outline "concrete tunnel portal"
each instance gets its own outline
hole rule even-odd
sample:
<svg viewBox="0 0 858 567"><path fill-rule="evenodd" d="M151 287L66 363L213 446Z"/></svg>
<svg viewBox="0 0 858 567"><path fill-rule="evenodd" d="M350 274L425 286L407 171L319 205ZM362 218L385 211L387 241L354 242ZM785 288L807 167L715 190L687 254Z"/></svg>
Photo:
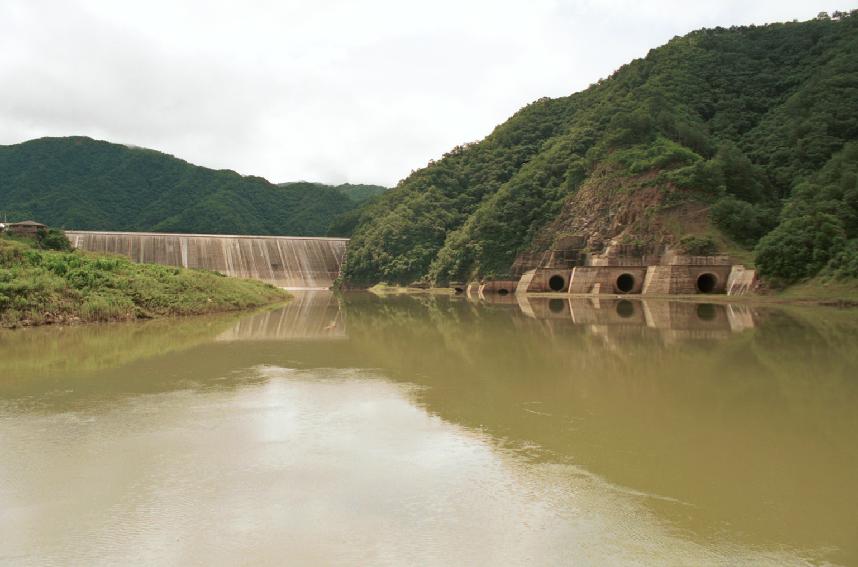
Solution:
<svg viewBox="0 0 858 567"><path fill-rule="evenodd" d="M566 287L566 283L565 278L559 275L554 275L549 278L548 283L549 287L552 291L558 292L563 291Z"/></svg>
<svg viewBox="0 0 858 567"><path fill-rule="evenodd" d="M635 279L633 275L628 273L624 273L617 277L616 282L616 289L621 293L627 293L631 292L634 288L635 284Z"/></svg>
<svg viewBox="0 0 858 567"><path fill-rule="evenodd" d="M717 277L713 274L708 272L699 275L696 281L696 286L698 291L705 294L712 293L714 292L718 282Z"/></svg>

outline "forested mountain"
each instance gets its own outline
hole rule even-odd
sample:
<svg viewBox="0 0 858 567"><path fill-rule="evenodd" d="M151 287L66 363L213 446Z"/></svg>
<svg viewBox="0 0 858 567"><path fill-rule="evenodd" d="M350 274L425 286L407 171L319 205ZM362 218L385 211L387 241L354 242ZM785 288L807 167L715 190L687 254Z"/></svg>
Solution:
<svg viewBox="0 0 858 567"><path fill-rule="evenodd" d="M481 141L454 148L441 159L413 173L360 212L345 268L345 280L355 286L381 281L407 283L420 279L437 282L503 275L524 266L565 236L581 237L596 252L611 243L650 247L669 245L681 248L689 236L725 251L756 250L762 275L785 283L822 273L858 276L858 14L822 15L813 21L701 30L676 38L579 93L559 99L541 99L525 107Z"/></svg>
<svg viewBox="0 0 858 567"><path fill-rule="evenodd" d="M313 182L299 181L297 182L291 182L279 183L278 186L292 188L300 187L310 190L320 187L329 187L336 190L356 203L360 204L380 195L388 189L382 186L369 184L352 184L348 183L337 185L329 185Z"/></svg>
<svg viewBox="0 0 858 567"><path fill-rule="evenodd" d="M345 185L336 187L311 183L275 185L260 177L242 176L230 170L214 170L194 165L160 152L79 137L38 139L19 144L0 147L0 209L12 220L32 218L52 226L78 229L236 234L325 235L336 218L357 208L367 194L384 189L373 186Z"/></svg>

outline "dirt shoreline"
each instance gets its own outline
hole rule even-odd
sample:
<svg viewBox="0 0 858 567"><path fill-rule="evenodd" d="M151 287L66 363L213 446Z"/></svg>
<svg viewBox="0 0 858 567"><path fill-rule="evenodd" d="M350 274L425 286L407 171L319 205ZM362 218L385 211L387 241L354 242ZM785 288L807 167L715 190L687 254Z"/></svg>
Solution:
<svg viewBox="0 0 858 567"><path fill-rule="evenodd" d="M830 307L849 308L858 307L858 296L850 294L842 296L821 296L817 297L799 295L793 296L788 293L758 294L750 294L735 296L730 296L722 294L668 295L616 294L575 294L551 292L528 292L525 297L535 298L612 299L674 301L697 303L733 303L771 305L813 305ZM454 297L467 298L466 293L455 293L452 288L417 288L390 286L375 286L366 290L377 295L394 294L437 295L448 295Z"/></svg>

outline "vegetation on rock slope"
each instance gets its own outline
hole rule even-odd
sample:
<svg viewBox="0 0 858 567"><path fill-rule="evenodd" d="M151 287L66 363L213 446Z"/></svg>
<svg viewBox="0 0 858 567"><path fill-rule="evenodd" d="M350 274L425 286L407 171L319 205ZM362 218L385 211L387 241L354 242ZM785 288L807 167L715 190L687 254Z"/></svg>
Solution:
<svg viewBox="0 0 858 567"><path fill-rule="evenodd" d="M316 236L326 234L334 219L357 208L366 198L384 189L376 186L341 185L336 187L310 183L275 185L260 177L242 176L232 171L200 167L160 152L78 137L64 138L43 138L19 144L0 147L0 205L11 220L35 219L52 226L77 229L175 232L194 233Z"/></svg>
<svg viewBox="0 0 858 567"><path fill-rule="evenodd" d="M126 320L162 316L200 314L249 308L285 300L288 296L284 291L258 281L229 278L213 272L135 263L122 257L78 252L56 251L40 249L36 242L0 237L0 327L52 323Z"/></svg>
<svg viewBox="0 0 858 567"><path fill-rule="evenodd" d="M538 100L519 111L482 141L458 147L407 178L354 216L358 217L345 268L345 279L354 286L378 282L405 283L427 279L438 283L509 273L516 259L534 257L565 235L576 234L600 245L613 241L642 246L676 244L687 234L706 236L723 247L759 247L758 267L764 275L787 283L822 271L845 277L858 272L855 149L848 143L858 140L858 15L841 13L811 21L745 27L706 29L678 37L581 92L563 98ZM799 267L808 253L810 261Z"/></svg>

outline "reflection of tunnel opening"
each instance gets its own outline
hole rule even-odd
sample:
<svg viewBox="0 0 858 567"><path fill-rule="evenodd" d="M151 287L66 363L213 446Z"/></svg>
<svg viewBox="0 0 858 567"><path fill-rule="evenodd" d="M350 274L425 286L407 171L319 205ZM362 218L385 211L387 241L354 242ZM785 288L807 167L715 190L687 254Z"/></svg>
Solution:
<svg viewBox="0 0 858 567"><path fill-rule="evenodd" d="M553 291L557 292L562 291L565 287L565 280L562 276L558 275L554 275L550 277L548 282L549 288Z"/></svg>
<svg viewBox="0 0 858 567"><path fill-rule="evenodd" d="M554 298L556 299L550 299L548 303L549 310L554 313L560 313L564 311L564 300Z"/></svg>
<svg viewBox="0 0 858 567"><path fill-rule="evenodd" d="M634 287L635 283L635 279L633 275L626 273L619 275L616 281L616 288L619 292L624 293L629 293Z"/></svg>
<svg viewBox="0 0 858 567"><path fill-rule="evenodd" d="M698 291L702 293L712 293L714 290L717 283L717 279L715 275L710 273L704 273L699 275L696 283Z"/></svg>
<svg viewBox="0 0 858 567"><path fill-rule="evenodd" d="M497 290L497 294L500 295L507 295L509 292L510 291L504 288L501 288Z"/></svg>
<svg viewBox="0 0 858 567"><path fill-rule="evenodd" d="M716 306L713 304L706 303L704 304L699 304L696 309L698 319L704 321L710 321L716 319Z"/></svg>
<svg viewBox="0 0 858 567"><path fill-rule="evenodd" d="M616 306L616 311L617 315L623 318L628 318L633 316L635 311L634 306L632 302L628 300L620 300Z"/></svg>

